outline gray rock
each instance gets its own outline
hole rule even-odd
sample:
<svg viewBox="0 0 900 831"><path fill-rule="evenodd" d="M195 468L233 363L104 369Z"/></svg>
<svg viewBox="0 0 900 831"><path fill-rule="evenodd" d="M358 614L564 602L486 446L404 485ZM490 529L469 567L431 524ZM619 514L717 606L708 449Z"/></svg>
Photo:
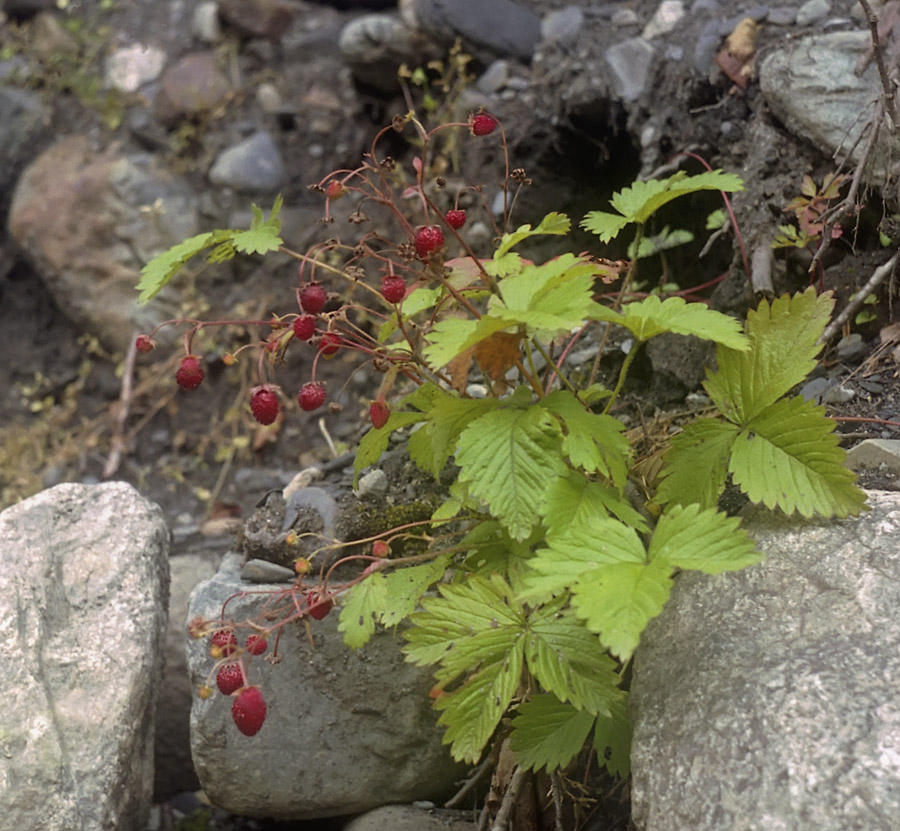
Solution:
<svg viewBox="0 0 900 831"><path fill-rule="evenodd" d="M216 43L221 37L221 28L218 15L218 4L213 0L206 0L197 4L194 8L191 23L192 34L200 41L209 44Z"/></svg>
<svg viewBox="0 0 900 831"><path fill-rule="evenodd" d="M648 40L663 34L673 31L684 16L685 11L682 0L663 0L642 32L642 36Z"/></svg>
<svg viewBox="0 0 900 831"><path fill-rule="evenodd" d="M265 131L259 131L243 141L224 150L217 158L209 174L210 181L217 185L230 187L246 191L273 191L281 185L284 179L284 166L280 152L271 135Z"/></svg>
<svg viewBox="0 0 900 831"><path fill-rule="evenodd" d="M211 578L215 573L219 556L207 553L186 553L169 559L171 580L168 613L168 623L165 639L165 666L157 703L154 761L155 770L153 794L155 802L168 800L185 791L193 791L199 789L199 781L194 771L190 750L190 715L193 693L188 674L184 647L189 595L196 585Z"/></svg>
<svg viewBox="0 0 900 831"><path fill-rule="evenodd" d="M465 47L478 53L485 52L496 57L508 56L530 61L541 38L541 18L524 4L510 0L407 0L403 5L404 16L438 42L449 45L458 37L462 39Z"/></svg>
<svg viewBox="0 0 900 831"><path fill-rule="evenodd" d="M876 469L883 465L896 475L900 477L900 440L878 439L867 439L848 451L846 464L851 469L857 471L864 469Z"/></svg>
<svg viewBox="0 0 900 831"><path fill-rule="evenodd" d="M505 87L510 77L509 63L505 60L499 59L492 62L478 79L476 85L479 91L486 95L491 95L497 93Z"/></svg>
<svg viewBox="0 0 900 831"><path fill-rule="evenodd" d="M561 9L550 12L543 18L541 25L541 36L544 41L565 45L572 43L585 26L585 18L583 10L578 6L566 6Z"/></svg>
<svg viewBox="0 0 900 831"><path fill-rule="evenodd" d="M790 131L810 141L830 156L839 148L846 150L856 145L848 165L856 164L865 141L857 141L882 93L874 63L859 77L854 72L857 63L867 50L870 40L869 32L855 31L805 37L773 50L763 61L759 73L760 87L771 110ZM882 130L870 161L870 180L879 185L885 181L890 162L900 156L900 138L890 138L890 131Z"/></svg>
<svg viewBox="0 0 900 831"><path fill-rule="evenodd" d="M835 348L838 359L844 361L852 361L860 359L867 355L869 348L859 333L852 333L840 339Z"/></svg>
<svg viewBox="0 0 900 831"><path fill-rule="evenodd" d="M654 54L654 47L641 37L634 37L615 44L605 50L604 56L610 70L613 87L616 94L622 101L628 103L637 100L644 91L649 80Z"/></svg>
<svg viewBox="0 0 900 831"><path fill-rule="evenodd" d="M260 583L279 583L288 582L296 578L296 572L286 567L265 560L253 558L247 561L242 567L240 573L241 579L247 582Z"/></svg>
<svg viewBox="0 0 900 831"><path fill-rule="evenodd" d="M367 14L352 20L342 29L339 40L340 51L356 78L366 85L382 91L394 91L398 89L397 71L402 63L414 66L422 63L426 52L419 34L395 14Z"/></svg>
<svg viewBox="0 0 900 831"><path fill-rule="evenodd" d="M806 401L814 401L821 404L823 395L836 383L834 381L825 377L815 377L806 382L800 390L800 394Z"/></svg>
<svg viewBox="0 0 900 831"><path fill-rule="evenodd" d="M38 94L7 87L0 87L0 192L7 192L24 165L32 158L40 138L45 130L49 115Z"/></svg>
<svg viewBox="0 0 900 831"><path fill-rule="evenodd" d="M107 85L122 92L131 93L137 91L141 86L158 78L165 63L166 55L163 50L145 45L136 44L118 49L107 57L105 67L105 76Z"/></svg>
<svg viewBox="0 0 900 831"><path fill-rule="evenodd" d="M433 682L428 671L406 664L400 651L395 632L378 632L369 644L355 652L345 647L337 628L337 611L320 621L311 621L312 645L302 624L285 627L279 643L280 662L275 666L255 657L246 663L250 683L259 685L267 703L267 718L258 735L248 739L232 723L230 701L217 693L205 701L196 696L191 716L193 760L205 792L214 804L244 816L266 816L277 819L309 819L363 812L388 803L441 798L454 790L454 782L462 771L442 745L427 693ZM239 556L227 555L216 577L198 587L191 597L189 617L218 618L228 597L227 615L237 621L260 616L267 590L285 592L285 585L251 586L239 580ZM189 640L187 657L194 688L205 682L213 664L206 640Z"/></svg>
<svg viewBox="0 0 900 831"><path fill-rule="evenodd" d="M798 10L790 6L781 6L783 7L770 8L765 21L771 24L781 26L790 26L795 24Z"/></svg>
<svg viewBox="0 0 900 831"><path fill-rule="evenodd" d="M138 308L136 286L141 268L154 256L197 232L196 196L186 182L165 169L158 160L148 154L116 155L114 150L98 154L87 135L66 137L43 152L22 174L15 189L8 219L9 235L20 246L45 283L59 308L84 330L97 336L110 349L124 351L130 344L135 330L145 331L173 315L171 305L163 301L165 296L143 308ZM162 330L160 343L175 331Z"/></svg>
<svg viewBox="0 0 900 831"><path fill-rule="evenodd" d="M796 25L801 26L807 26L817 22L823 19L830 13L831 7L829 0L808 0L800 6L796 16Z"/></svg>
<svg viewBox="0 0 900 831"><path fill-rule="evenodd" d="M856 394L855 390L847 386L838 383L826 390L822 397L822 403L826 405L834 405L846 403L852 400Z"/></svg>
<svg viewBox="0 0 900 831"><path fill-rule="evenodd" d="M474 831L476 824L460 817L461 812L429 812L411 805L391 805L378 808L354 819L344 827L343 831L397 831Z"/></svg>
<svg viewBox="0 0 900 831"><path fill-rule="evenodd" d="M360 478L358 489L358 496L361 498L380 498L387 494L388 486L388 481L387 476L383 470L377 469L371 471Z"/></svg>
<svg viewBox="0 0 900 831"><path fill-rule="evenodd" d="M186 55L164 71L160 83L160 89L155 101L155 107L158 118L167 123L174 123L187 116L196 116L209 111L222 104L230 92L230 83L220 68L214 54L207 50Z"/></svg>
<svg viewBox="0 0 900 831"><path fill-rule="evenodd" d="M0 810L3 827L47 831L143 828L149 811L152 787L155 700L161 675L168 586L168 535L159 510L122 482L93 486L63 484L20 503L0 513L0 641L7 706L0 713Z"/></svg>
<svg viewBox="0 0 900 831"><path fill-rule="evenodd" d="M764 831L892 829L900 812L900 710L896 695L900 679L900 628L895 611L900 603L900 493L868 492L871 511L858 518L834 522L798 522L765 514L752 514L748 526L768 559L746 571L713 577L694 573L679 575L668 604L645 632L635 660L632 697L634 725L632 798L634 822L640 831Z"/></svg>

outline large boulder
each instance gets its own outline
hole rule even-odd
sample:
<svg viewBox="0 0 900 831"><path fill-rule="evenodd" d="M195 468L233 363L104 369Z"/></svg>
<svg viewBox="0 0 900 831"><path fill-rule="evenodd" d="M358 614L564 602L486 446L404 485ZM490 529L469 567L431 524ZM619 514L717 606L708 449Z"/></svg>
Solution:
<svg viewBox="0 0 900 831"><path fill-rule="evenodd" d="M900 492L870 491L871 511L858 518L834 522L799 522L761 514L751 516L748 528L768 557L761 565L736 573L714 577L693 573L681 574L661 615L649 624L635 658L632 698L634 723L632 800L635 825L641 831L777 831L893 828L900 813L900 653Z"/></svg>
<svg viewBox="0 0 900 831"><path fill-rule="evenodd" d="M286 627L277 646L281 661L273 666L261 658L251 658L246 663L249 683L260 686L268 708L265 723L254 737L243 736L232 721L231 700L216 692L205 701L196 695L191 718L193 760L203 788L211 802L236 814L284 819L311 819L363 812L388 803L435 799L451 794L463 771L444 748L427 693L433 682L428 671L405 663L395 631L380 632L358 652L346 648L337 629L337 611L320 621L312 620L309 633L302 623ZM284 593L279 604L273 594L290 588L289 584L253 585L240 580L240 556L230 553L213 579L198 586L191 597L189 618L219 619L227 599L226 616L235 621L260 618L265 603L283 607L291 602ZM213 663L206 638L188 641L188 663L194 689L208 682Z"/></svg>
<svg viewBox="0 0 900 831"><path fill-rule="evenodd" d="M136 287L142 267L156 255L198 232L197 198L186 182L168 171L155 157L145 153L120 154L112 150L98 153L87 136L77 134L58 141L33 161L19 178L8 215L9 232L41 276L60 310L78 325L99 338L108 349L126 350L137 330L145 330L173 315L172 307L163 302L138 309Z"/></svg>
<svg viewBox="0 0 900 831"><path fill-rule="evenodd" d="M63 484L23 501L0 514L0 649L3 655L3 685L6 704L0 712L0 808L3 827L47 831L113 831L143 828L150 806L153 772L153 744L155 704L161 675L168 586L168 533L159 509L126 484L112 483L95 486Z"/></svg>

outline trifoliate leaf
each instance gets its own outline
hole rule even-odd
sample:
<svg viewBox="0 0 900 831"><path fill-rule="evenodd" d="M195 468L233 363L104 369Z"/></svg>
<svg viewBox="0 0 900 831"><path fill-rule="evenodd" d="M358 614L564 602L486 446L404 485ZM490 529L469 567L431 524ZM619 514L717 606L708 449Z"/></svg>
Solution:
<svg viewBox="0 0 900 831"><path fill-rule="evenodd" d="M557 600L534 611L529 618L525 649L525 656L529 670L545 690L552 693L562 701L569 701L575 706L595 714L609 715L611 704L621 696L615 662L608 656L595 635L590 632L569 612L561 611L564 602Z"/></svg>
<svg viewBox="0 0 900 831"><path fill-rule="evenodd" d="M604 765L609 773L625 779L630 775L630 754L632 733L630 720L628 714L628 693L623 693L622 697L613 705L611 717L597 717L593 740L598 760Z"/></svg>
<svg viewBox="0 0 900 831"><path fill-rule="evenodd" d="M279 215L282 204L282 198L280 194L275 200L272 210L268 219L264 219L262 212L255 204L251 206L253 217L250 230L235 232L233 239L233 244L236 250L249 254L264 254L270 251L277 250L284 242L279 236L281 225Z"/></svg>
<svg viewBox="0 0 900 831"><path fill-rule="evenodd" d="M527 769L539 770L544 767L551 771L567 766L582 748L595 721L595 716L586 710L579 710L549 694L539 694L519 706L517 716L513 719L510 746L516 757L517 763Z"/></svg>
<svg viewBox="0 0 900 831"><path fill-rule="evenodd" d="M530 224L522 225L512 233L504 234L494 256L495 260L502 258L509 250L520 242L532 236L541 235L566 235L569 231L572 224L566 215L555 212L548 213L536 228L532 229Z"/></svg>
<svg viewBox="0 0 900 831"><path fill-rule="evenodd" d="M631 458L631 448L623 432L624 428L621 422L611 416L593 413L585 408L572 394L564 389L550 393L539 404L561 418L565 426L565 434L562 447L563 452L572 464L590 473L598 472L610 479L620 489L624 487Z"/></svg>
<svg viewBox="0 0 900 831"><path fill-rule="evenodd" d="M599 482L594 482L574 471L570 471L566 476L551 483L546 490L540 510L546 527L548 539L566 531L571 525L585 522L589 516L604 518L610 514L641 532L649 531L645 520L615 488Z"/></svg>
<svg viewBox="0 0 900 831"><path fill-rule="evenodd" d="M418 313L434 306L442 293L440 289L431 289L423 287L419 287L406 296L402 303L401 308L402 314L404 318L411 317Z"/></svg>
<svg viewBox="0 0 900 831"><path fill-rule="evenodd" d="M422 413L399 411L394 410L390 415L384 426L378 429L372 427L361 439L356 453L354 465L354 488L357 483L359 474L365 467L376 464L388 446L391 433L395 430L425 420L426 416Z"/></svg>
<svg viewBox="0 0 900 831"><path fill-rule="evenodd" d="M343 633L345 645L351 648L359 648L369 641L375 630L375 620L384 608L387 598L384 575L378 572L374 572L348 591L342 599L338 630Z"/></svg>
<svg viewBox="0 0 900 831"><path fill-rule="evenodd" d="M512 322L485 315L479 319L446 317L438 321L427 336L429 342L422 352L432 369L438 370L444 367L455 357L496 332L501 331L513 325Z"/></svg>
<svg viewBox="0 0 900 831"><path fill-rule="evenodd" d="M652 561L648 564L625 562L600 566L582 575L572 588L572 605L577 616L583 619L590 630L596 632L604 646L623 661L628 660L637 646L646 624L662 610L671 590L671 568L667 563Z"/></svg>
<svg viewBox="0 0 900 831"><path fill-rule="evenodd" d="M522 666L522 642L517 642L501 660L485 664L458 689L440 696L435 702L435 708L443 711L437 723L447 728L442 741L450 744L451 755L457 760L474 764L479 760L484 748L496 729L501 718L509 706L520 682Z"/></svg>
<svg viewBox="0 0 900 831"><path fill-rule="evenodd" d="M157 294L174 276L186 262L209 246L213 238L213 231L193 236L176 245L154 258L143 267L140 280L136 287L140 292L137 303L144 305Z"/></svg>
<svg viewBox="0 0 900 831"><path fill-rule="evenodd" d="M800 398L775 402L751 419L735 440L729 466L734 481L755 502L762 502L770 509L776 507L789 514L796 512L806 517L817 514L827 517L857 516L864 507L865 494L854 484L857 476L842 465L845 455L833 433L834 422L824 417L824 409Z"/></svg>
<svg viewBox="0 0 900 831"><path fill-rule="evenodd" d="M628 217L601 211L592 211L585 216L581 223L582 228L599 236L602 243L608 243L617 237L620 231L632 221Z"/></svg>
<svg viewBox="0 0 900 831"><path fill-rule="evenodd" d="M661 479L654 501L662 505L673 503L683 505L695 503L704 508L714 507L725 486L730 451L740 428L722 419L699 418L685 426L682 432L672 437L660 475Z"/></svg>
<svg viewBox="0 0 900 831"><path fill-rule="evenodd" d="M444 575L450 559L449 555L441 555L433 561L393 571L385 575L384 580L386 599L379 618L382 625L388 627L396 625L414 612L424 592Z"/></svg>
<svg viewBox="0 0 900 831"><path fill-rule="evenodd" d="M529 535L537 520L543 493L549 483L565 473L565 465L561 457L559 424L545 410L536 406L523 409L502 409L487 413L469 424L460 436L456 459L460 469L459 478L468 485L470 494L487 502L493 515L502 522L514 539L522 540Z"/></svg>
<svg viewBox="0 0 900 831"><path fill-rule="evenodd" d="M718 372L709 374L703 386L725 417L743 427L755 416L803 380L816 364L815 358L823 346L818 342L835 302L829 293L817 295L812 287L801 294L780 297L770 304L763 299L756 311L748 312L746 331L752 343L750 351L740 353L726 348L717 349Z"/></svg>
<svg viewBox="0 0 900 831"><path fill-rule="evenodd" d="M650 295L639 302L624 304L623 309L624 319L617 321L631 331L639 340L644 341L663 332L695 336L727 346L734 350L747 351L751 344L742 332L738 321L712 309L701 303L686 303L681 297L671 297L661 301L657 295ZM605 315L599 319L605 320L609 317Z"/></svg>
<svg viewBox="0 0 900 831"><path fill-rule="evenodd" d="M759 562L762 558L754 542L740 526L740 519L731 517L713 508L702 510L697 504L686 507L676 506L659 518L648 548L648 556L651 561L660 561L682 569L699 570L710 574L739 569Z"/></svg>

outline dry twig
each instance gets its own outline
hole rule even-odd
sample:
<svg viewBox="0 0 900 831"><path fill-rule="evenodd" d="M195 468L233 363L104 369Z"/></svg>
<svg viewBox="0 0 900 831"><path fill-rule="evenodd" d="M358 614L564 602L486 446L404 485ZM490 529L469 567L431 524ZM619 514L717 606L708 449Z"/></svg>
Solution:
<svg viewBox="0 0 900 831"><path fill-rule="evenodd" d="M900 257L900 251L898 251L886 262L877 268L864 286L856 293L854 297L834 320L826 326L820 339L825 344L840 331L844 324L863 304L866 299L888 275L892 273Z"/></svg>

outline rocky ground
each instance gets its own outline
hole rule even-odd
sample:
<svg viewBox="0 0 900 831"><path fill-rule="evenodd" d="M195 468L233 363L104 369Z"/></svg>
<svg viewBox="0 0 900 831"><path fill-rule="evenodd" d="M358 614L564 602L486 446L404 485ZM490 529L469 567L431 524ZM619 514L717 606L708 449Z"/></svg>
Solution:
<svg viewBox="0 0 900 831"><path fill-rule="evenodd" d="M125 478L163 507L174 536L173 553L228 550L230 529L270 489L281 488L300 468L341 456L359 437L376 379L351 356L339 356L321 368L334 405L320 414L293 412L274 428L259 429L243 403L256 380L254 366L225 367L225 353L260 333L248 325L197 339L208 373L202 389L186 394L173 384L175 344L130 360L126 352L139 323L119 311L117 291L131 287L148 256L192 233L248 222L251 200L269 209L276 191L285 196L284 238L300 251L324 237L321 197L307 189L331 170L356 166L378 129L407 107L392 80L401 59L415 66L446 55L447 31L461 35L472 60L453 118L485 105L503 119L513 160L533 181L517 208L517 221L532 221L555 209L577 218L605 205L613 191L667 164L675 153L689 148L714 166L743 174L749 187L734 202L749 261L772 237L807 173L818 183L835 166L826 153L792 135L757 81L760 63L802 34L864 30L855 3L813 0L801 7L698 0L690 6L654 0L578 5L556 0L524 0L505 8L504 27L487 18L491 3L417 3L422 30L413 36L394 18L364 17L396 6L388 0L352 3L257 0L252 3L120 3L98 0L58 5L32 0L6 0L0 42L0 212L8 214L17 182L20 209L0 238L0 383L0 508L55 482ZM865 437L900 437L900 404L896 282L890 277L836 337L804 393L827 404L849 446ZM159 306L174 316L263 319L292 309L295 268L283 257L238 261L191 273ZM720 204L712 197L663 215L659 221L694 231L697 241L657 257L644 273L645 288L691 289L725 310L742 312L753 302L742 257L730 239L720 238L702 258L705 216ZM835 290L840 310L896 247L897 202L891 185L862 192L863 207L824 260L823 287ZM659 412L665 425L673 424L702 379L702 354L671 344L640 359L628 395L635 425ZM809 254L792 248L777 253L767 274L776 293L806 286ZM42 151L67 135L84 137L44 165L25 200L19 175ZM330 828L329 824L272 825L212 813L215 829ZM279 381L290 392L310 375L309 357L297 354L279 370ZM464 159L468 174L491 182L500 156L489 150ZM726 38L746 16L760 24L734 41L723 72L714 60ZM185 796L159 809L159 828L172 828L179 813L200 808ZM153 214L158 195L184 200L177 217ZM405 139L392 136L390 150L401 161L411 154ZM622 356L613 349L600 370L612 377ZM868 485L896 489L895 479L871 473ZM123 185L115 195L105 193L111 176ZM584 235L574 244L595 249L595 238ZM423 90L413 86L413 101L423 107Z"/></svg>

